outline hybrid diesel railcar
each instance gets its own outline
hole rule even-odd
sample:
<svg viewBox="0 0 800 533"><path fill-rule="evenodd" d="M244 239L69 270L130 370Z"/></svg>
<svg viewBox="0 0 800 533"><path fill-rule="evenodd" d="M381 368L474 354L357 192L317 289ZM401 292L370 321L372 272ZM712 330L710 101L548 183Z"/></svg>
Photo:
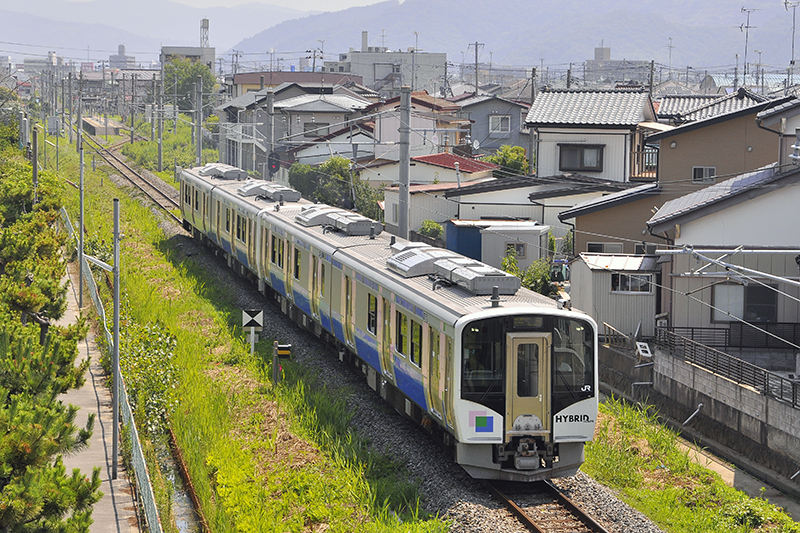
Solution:
<svg viewBox="0 0 800 533"><path fill-rule="evenodd" d="M592 439L598 407L597 346L596 323L586 314L561 308L555 301L520 287L519 278L451 251L396 238L383 232L381 224L347 210L303 201L295 190L265 181L248 179L245 172L225 165L211 164L181 172L181 208L185 229L224 256L233 270L257 282L260 292L271 294L297 323L339 347L339 358L359 367L371 387L402 413L418 422L453 450L456 461L474 478L532 481L575 474L582 462L584 443Z"/></svg>

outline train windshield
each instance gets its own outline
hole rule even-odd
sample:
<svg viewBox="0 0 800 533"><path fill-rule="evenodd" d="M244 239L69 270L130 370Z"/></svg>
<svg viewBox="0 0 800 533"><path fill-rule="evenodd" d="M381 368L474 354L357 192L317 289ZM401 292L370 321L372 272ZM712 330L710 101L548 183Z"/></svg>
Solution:
<svg viewBox="0 0 800 533"><path fill-rule="evenodd" d="M589 322L575 319L537 315L519 315L491 318L473 322L465 327L462 336L462 399L473 401L501 413L505 413L506 389L506 367L507 333L518 332L528 332L546 335L551 338L551 354L537 354L537 362L539 357L553 358L548 366L552 373L552 413L557 413L572 404L595 395L594 370L594 332Z"/></svg>
<svg viewBox="0 0 800 533"><path fill-rule="evenodd" d="M553 335L552 339L553 353L552 412L555 414L572 404L591 397L596 394L594 379L594 336L592 326L586 321L562 318L553 318Z"/></svg>

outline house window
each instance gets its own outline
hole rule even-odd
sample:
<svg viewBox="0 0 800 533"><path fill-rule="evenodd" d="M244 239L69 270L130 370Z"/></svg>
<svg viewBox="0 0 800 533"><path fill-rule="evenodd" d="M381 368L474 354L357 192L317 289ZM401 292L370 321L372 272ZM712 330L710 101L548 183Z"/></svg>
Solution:
<svg viewBox="0 0 800 533"><path fill-rule="evenodd" d="M712 317L713 322L731 322L739 319L754 323L777 322L777 292L772 287L753 284L746 286L734 284L721 284L713 286Z"/></svg>
<svg viewBox="0 0 800 533"><path fill-rule="evenodd" d="M304 124L304 136L314 138L324 136L329 133L329 124L325 123L308 122Z"/></svg>
<svg viewBox="0 0 800 533"><path fill-rule="evenodd" d="M559 170L566 171L592 171L599 172L603 170L603 153L604 145L575 145L559 144L560 157L559 158Z"/></svg>
<svg viewBox="0 0 800 533"><path fill-rule="evenodd" d="M511 115L489 115L489 129L490 135L500 134L507 135L511 130Z"/></svg>
<svg viewBox="0 0 800 533"><path fill-rule="evenodd" d="M694 182L713 182L716 174L716 167L700 167L696 166L692 168L692 178Z"/></svg>
<svg viewBox="0 0 800 533"><path fill-rule="evenodd" d="M592 242L588 242L587 245L587 252L592 253L623 253L623 243L610 243Z"/></svg>
<svg viewBox="0 0 800 533"><path fill-rule="evenodd" d="M518 259L525 258L526 254L526 244L519 242L506 242L506 256L509 256L513 252Z"/></svg>
<svg viewBox="0 0 800 533"><path fill-rule="evenodd" d="M612 292L631 293L652 293L652 274L628 274L612 273Z"/></svg>
<svg viewBox="0 0 800 533"><path fill-rule="evenodd" d="M377 331L377 297L373 295L368 293L368 302L367 325L367 329L372 335L376 335Z"/></svg>

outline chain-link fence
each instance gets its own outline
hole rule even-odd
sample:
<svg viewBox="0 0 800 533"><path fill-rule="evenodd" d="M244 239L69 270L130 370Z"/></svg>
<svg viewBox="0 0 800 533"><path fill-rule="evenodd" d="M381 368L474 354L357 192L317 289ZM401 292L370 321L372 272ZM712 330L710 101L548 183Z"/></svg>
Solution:
<svg viewBox="0 0 800 533"><path fill-rule="evenodd" d="M129 434L131 447L132 462L138 493L150 533L161 533L162 529L148 470L140 443L136 426L126 392L124 380L120 374L120 388L119 407L123 422L130 430ZM109 329L102 301L88 262L84 259L80 266L80 270L85 284L84 293L90 294L104 331L107 344L110 351L113 346L113 338ZM62 208L61 212L63 220L71 238L75 240L75 231L66 211Z"/></svg>

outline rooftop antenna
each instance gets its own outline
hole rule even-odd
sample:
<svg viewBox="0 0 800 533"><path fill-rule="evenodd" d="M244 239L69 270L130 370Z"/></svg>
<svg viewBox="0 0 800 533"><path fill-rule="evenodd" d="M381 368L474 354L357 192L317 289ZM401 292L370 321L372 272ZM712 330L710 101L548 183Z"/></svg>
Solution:
<svg viewBox="0 0 800 533"><path fill-rule="evenodd" d="M210 48L209 39L209 19L205 18L201 20L201 31L200 44L201 48Z"/></svg>
<svg viewBox="0 0 800 533"><path fill-rule="evenodd" d="M796 1L784 0L784 6L787 12L791 7L793 11L792 26L792 49L790 65L790 74L789 81L788 85L791 85L792 80L791 79L795 62L795 39L796 17L796 9L800 3L800 2Z"/></svg>
<svg viewBox="0 0 800 533"><path fill-rule="evenodd" d="M672 50L674 46L672 42L673 41L672 37L669 37L669 43L667 46L669 50L669 54L668 71L669 72L668 76L671 81L672 72L671 61L672 54Z"/></svg>
<svg viewBox="0 0 800 533"><path fill-rule="evenodd" d="M745 80L746 78L748 69L747 56L749 36L749 29L757 27L750 26L750 14L758 9L747 9L742 6L741 12L746 14L747 20L745 24L740 25L740 31L744 31L746 35L745 47L744 58L744 71L743 76Z"/></svg>

